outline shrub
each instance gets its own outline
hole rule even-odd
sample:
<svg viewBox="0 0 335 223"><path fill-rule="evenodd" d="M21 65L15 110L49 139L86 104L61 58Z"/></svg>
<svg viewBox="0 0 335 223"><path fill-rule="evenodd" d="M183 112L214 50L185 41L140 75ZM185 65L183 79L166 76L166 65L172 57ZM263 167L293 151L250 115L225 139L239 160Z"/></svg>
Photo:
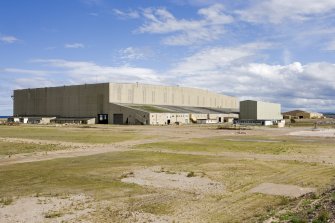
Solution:
<svg viewBox="0 0 335 223"><path fill-rule="evenodd" d="M10 197L5 197L0 199L0 204L7 205L9 205L13 203L13 199Z"/></svg>
<svg viewBox="0 0 335 223"><path fill-rule="evenodd" d="M188 173L187 176L188 177L195 177L195 173L192 171Z"/></svg>
<svg viewBox="0 0 335 223"><path fill-rule="evenodd" d="M61 217L63 214L61 212L55 211L51 211L47 213L46 213L44 217L47 218L54 218Z"/></svg>

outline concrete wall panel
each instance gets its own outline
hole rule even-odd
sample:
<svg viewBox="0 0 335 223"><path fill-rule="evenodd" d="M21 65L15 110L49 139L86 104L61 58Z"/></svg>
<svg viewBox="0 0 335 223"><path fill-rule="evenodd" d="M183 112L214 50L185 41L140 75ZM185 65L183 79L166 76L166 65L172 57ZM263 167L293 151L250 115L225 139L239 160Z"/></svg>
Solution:
<svg viewBox="0 0 335 223"><path fill-rule="evenodd" d="M108 107L109 101L108 97L109 93L108 89L110 84L91 84L89 85L65 86L60 87L42 88L31 89L15 90L14 93L14 116L50 116L73 117L95 117L100 113L108 113Z"/></svg>
<svg viewBox="0 0 335 223"><path fill-rule="evenodd" d="M110 90L109 101L112 103L144 104L168 105L183 106L203 107L224 108L232 108L237 110L239 107L238 99L234 97L227 96L215 93L200 89L182 87L170 86L163 86L143 84L124 84L110 83Z"/></svg>

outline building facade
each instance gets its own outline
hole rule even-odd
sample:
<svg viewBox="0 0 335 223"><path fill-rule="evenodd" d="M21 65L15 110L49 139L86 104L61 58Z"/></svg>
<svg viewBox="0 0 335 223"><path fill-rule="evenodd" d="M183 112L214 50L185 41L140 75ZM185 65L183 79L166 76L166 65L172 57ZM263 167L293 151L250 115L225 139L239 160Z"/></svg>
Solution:
<svg viewBox="0 0 335 223"><path fill-rule="evenodd" d="M320 113L314 112L305 111L299 110L294 110L292 111L291 111L283 113L284 117L288 119L292 119L290 118L297 119L317 119L324 118L324 115Z"/></svg>
<svg viewBox="0 0 335 223"><path fill-rule="evenodd" d="M263 102L259 101L248 100L244 101L240 101L240 110L239 121L240 123L251 124L271 125L275 123L277 124L278 121L283 119L283 116L281 114L281 105L276 103Z"/></svg>
<svg viewBox="0 0 335 223"><path fill-rule="evenodd" d="M81 118L90 118L95 117L97 123L106 124L164 124L181 123L185 124L192 123L191 114L203 114L209 116L215 116L217 120L223 122L225 117L235 117L239 109L239 104L237 98L215 93L200 89L172 86L161 86L135 83L135 84L100 83L102 84L89 84L68 86L14 90L14 116L19 117L36 117Z"/></svg>

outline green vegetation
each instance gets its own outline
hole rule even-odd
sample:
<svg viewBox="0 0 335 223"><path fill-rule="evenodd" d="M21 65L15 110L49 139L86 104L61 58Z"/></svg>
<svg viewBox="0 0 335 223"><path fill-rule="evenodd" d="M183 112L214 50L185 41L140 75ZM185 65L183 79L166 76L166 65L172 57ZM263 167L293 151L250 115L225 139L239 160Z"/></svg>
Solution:
<svg viewBox="0 0 335 223"><path fill-rule="evenodd" d="M0 204L5 205L9 205L13 203L13 198L9 197L2 197L4 198L0 198Z"/></svg>
<svg viewBox="0 0 335 223"><path fill-rule="evenodd" d="M51 211L47 213L46 213L44 217L47 218L55 218L63 216L63 213L62 213L58 211Z"/></svg>
<svg viewBox="0 0 335 223"><path fill-rule="evenodd" d="M163 201L161 202L148 203L140 204L144 202L139 201L136 202L134 202L132 206L134 209L134 211L140 211L153 214L162 215L171 213L172 209L172 207L168 204Z"/></svg>
<svg viewBox="0 0 335 223"><path fill-rule="evenodd" d="M188 177L195 177L195 173L192 171L188 173L187 176Z"/></svg>
<svg viewBox="0 0 335 223"><path fill-rule="evenodd" d="M286 222L306 222L320 223L333 222L335 219L335 214L333 210L335 209L335 203L331 201L335 188L333 188L323 193L316 196L316 194L309 194L288 204L280 211L278 211L276 218L281 221Z"/></svg>
<svg viewBox="0 0 335 223"><path fill-rule="evenodd" d="M45 152L50 151L52 151L64 149L65 148L58 145L52 144L45 145L35 144L22 143L2 142L0 140L0 155L7 155L9 156L17 154L25 153L29 153L45 151Z"/></svg>
<svg viewBox="0 0 335 223"><path fill-rule="evenodd" d="M58 141L74 142L87 143L112 143L135 139L139 139L141 137L139 133L128 131L125 129L121 130L117 128L113 127L96 129L97 128L80 128L62 127L62 128L43 126L39 127L33 126L0 126L0 136L3 137L21 138L36 139Z"/></svg>

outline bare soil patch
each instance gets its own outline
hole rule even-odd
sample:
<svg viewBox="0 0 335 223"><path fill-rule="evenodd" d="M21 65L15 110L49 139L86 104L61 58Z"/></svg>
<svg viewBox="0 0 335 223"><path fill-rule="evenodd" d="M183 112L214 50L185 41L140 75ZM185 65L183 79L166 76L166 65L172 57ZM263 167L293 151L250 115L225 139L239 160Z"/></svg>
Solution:
<svg viewBox="0 0 335 223"><path fill-rule="evenodd" d="M293 185L280 184L268 183L263 183L250 190L250 192L255 193L260 193L264 194L273 195L285 196L295 198L313 192L317 191L316 190L315 188L304 188Z"/></svg>
<svg viewBox="0 0 335 223"><path fill-rule="evenodd" d="M168 223L175 222L175 219L172 217L164 215L157 215L149 213L134 211L136 212L123 211L125 212L120 212L119 214L122 219L123 222L130 223L146 223L150 222L155 223Z"/></svg>
<svg viewBox="0 0 335 223"><path fill-rule="evenodd" d="M74 195L61 197L28 197L20 198L13 202L12 204L0 206L0 219L2 219L2 222L33 222L37 223L42 222L60 222L64 221L69 222L76 222L76 219L79 219L89 215L94 209L90 204L92 199L82 194L78 195Z"/></svg>
<svg viewBox="0 0 335 223"><path fill-rule="evenodd" d="M194 193L201 194L222 194L225 192L225 188L223 184L216 182L204 177L197 176L192 172L178 172L180 173L161 171L160 168L154 167L156 168L137 170L135 171L124 178L120 181L127 183L132 183L144 186L167 189L177 190Z"/></svg>
<svg viewBox="0 0 335 223"><path fill-rule="evenodd" d="M289 135L296 136L301 136L318 137L331 137L335 138L335 129L315 129L317 130L312 129L314 130L298 131L297 131L289 133Z"/></svg>

